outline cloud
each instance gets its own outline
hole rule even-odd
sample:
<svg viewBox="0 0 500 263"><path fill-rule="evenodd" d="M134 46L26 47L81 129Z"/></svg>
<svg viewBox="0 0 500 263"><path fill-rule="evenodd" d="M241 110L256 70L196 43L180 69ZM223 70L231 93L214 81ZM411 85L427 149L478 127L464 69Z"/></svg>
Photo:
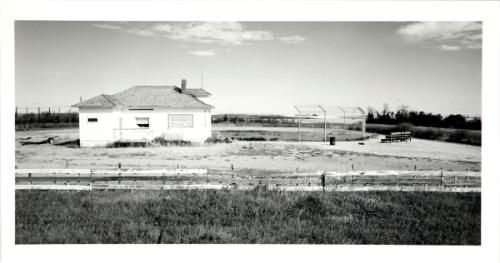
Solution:
<svg viewBox="0 0 500 263"><path fill-rule="evenodd" d="M98 28L123 32L140 36L153 37L164 37L172 40L201 43L209 43L227 46L248 44L254 42L270 41L279 40L284 43L293 44L297 44L306 40L303 36L277 36L272 32L264 30L247 30L244 25L238 22L177 22L175 23L159 23L152 25L144 26L140 27L140 24L134 23L119 23L93 24L93 26Z"/></svg>
<svg viewBox="0 0 500 263"><path fill-rule="evenodd" d="M459 46L442 45L441 45L439 48L446 51L456 51L461 49L461 47Z"/></svg>
<svg viewBox="0 0 500 263"><path fill-rule="evenodd" d="M189 22L187 23L163 24L156 25L151 29L165 37L174 40L188 41L202 43L214 43L224 45L240 45L250 41L260 41L273 40L274 36L272 32L266 31L261 31L245 30L242 24L235 22Z"/></svg>
<svg viewBox="0 0 500 263"><path fill-rule="evenodd" d="M295 35L295 36L280 37L280 40L285 43L290 44L298 44L306 40L306 38L304 37Z"/></svg>
<svg viewBox="0 0 500 263"><path fill-rule="evenodd" d="M416 44L428 44L436 46L440 49L450 51L450 50L471 49L480 49L482 46L482 26L481 22L416 22L400 27L397 31L397 33L404 37L408 42Z"/></svg>
<svg viewBox="0 0 500 263"><path fill-rule="evenodd" d="M198 51L190 51L187 53L195 56L206 57L211 57L216 55L217 54L213 51L202 50Z"/></svg>
<svg viewBox="0 0 500 263"><path fill-rule="evenodd" d="M92 26L99 28L105 29L116 30L122 29L122 27L117 25L107 24L92 24Z"/></svg>

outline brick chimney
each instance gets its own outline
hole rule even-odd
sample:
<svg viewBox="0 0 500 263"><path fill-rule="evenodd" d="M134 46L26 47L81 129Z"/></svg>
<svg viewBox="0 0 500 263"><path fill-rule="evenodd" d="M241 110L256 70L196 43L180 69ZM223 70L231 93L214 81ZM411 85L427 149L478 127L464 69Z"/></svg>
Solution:
<svg viewBox="0 0 500 263"><path fill-rule="evenodd" d="M186 79L182 79L181 82L181 93L184 93L186 88L187 83Z"/></svg>

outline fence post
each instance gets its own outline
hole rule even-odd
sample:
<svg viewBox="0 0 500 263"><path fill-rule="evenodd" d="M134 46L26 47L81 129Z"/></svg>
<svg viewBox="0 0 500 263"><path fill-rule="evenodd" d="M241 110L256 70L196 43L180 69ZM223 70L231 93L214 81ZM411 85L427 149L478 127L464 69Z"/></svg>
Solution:
<svg viewBox="0 0 500 263"><path fill-rule="evenodd" d="M39 124L40 122L40 107L38 107L37 121Z"/></svg>
<svg viewBox="0 0 500 263"><path fill-rule="evenodd" d="M440 172L441 184L441 189L444 189L444 181L443 183L444 179L443 181L444 178L442 168Z"/></svg>
<svg viewBox="0 0 500 263"><path fill-rule="evenodd" d="M324 192L325 192L326 182L326 176L324 171L323 171L320 178L321 179L321 183L323 191Z"/></svg>

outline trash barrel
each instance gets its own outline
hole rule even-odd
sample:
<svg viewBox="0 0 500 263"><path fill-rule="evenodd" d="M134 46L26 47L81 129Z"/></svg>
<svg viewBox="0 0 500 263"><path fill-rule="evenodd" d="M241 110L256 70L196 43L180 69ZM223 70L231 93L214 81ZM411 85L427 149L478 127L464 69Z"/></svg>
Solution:
<svg viewBox="0 0 500 263"><path fill-rule="evenodd" d="M330 145L335 145L336 138L335 137L331 137L329 138L330 140Z"/></svg>

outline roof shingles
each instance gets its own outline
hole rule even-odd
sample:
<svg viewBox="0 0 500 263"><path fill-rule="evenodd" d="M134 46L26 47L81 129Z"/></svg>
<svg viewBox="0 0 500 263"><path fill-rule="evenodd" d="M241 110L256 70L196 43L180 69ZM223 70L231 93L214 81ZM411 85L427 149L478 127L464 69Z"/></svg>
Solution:
<svg viewBox="0 0 500 263"><path fill-rule="evenodd" d="M155 107L178 108L201 108L206 109L213 108L212 106L196 98L196 94L182 93L180 89L174 86L135 86L133 87L112 95L107 95L103 94L74 105L74 107L113 107L117 106L134 107Z"/></svg>

